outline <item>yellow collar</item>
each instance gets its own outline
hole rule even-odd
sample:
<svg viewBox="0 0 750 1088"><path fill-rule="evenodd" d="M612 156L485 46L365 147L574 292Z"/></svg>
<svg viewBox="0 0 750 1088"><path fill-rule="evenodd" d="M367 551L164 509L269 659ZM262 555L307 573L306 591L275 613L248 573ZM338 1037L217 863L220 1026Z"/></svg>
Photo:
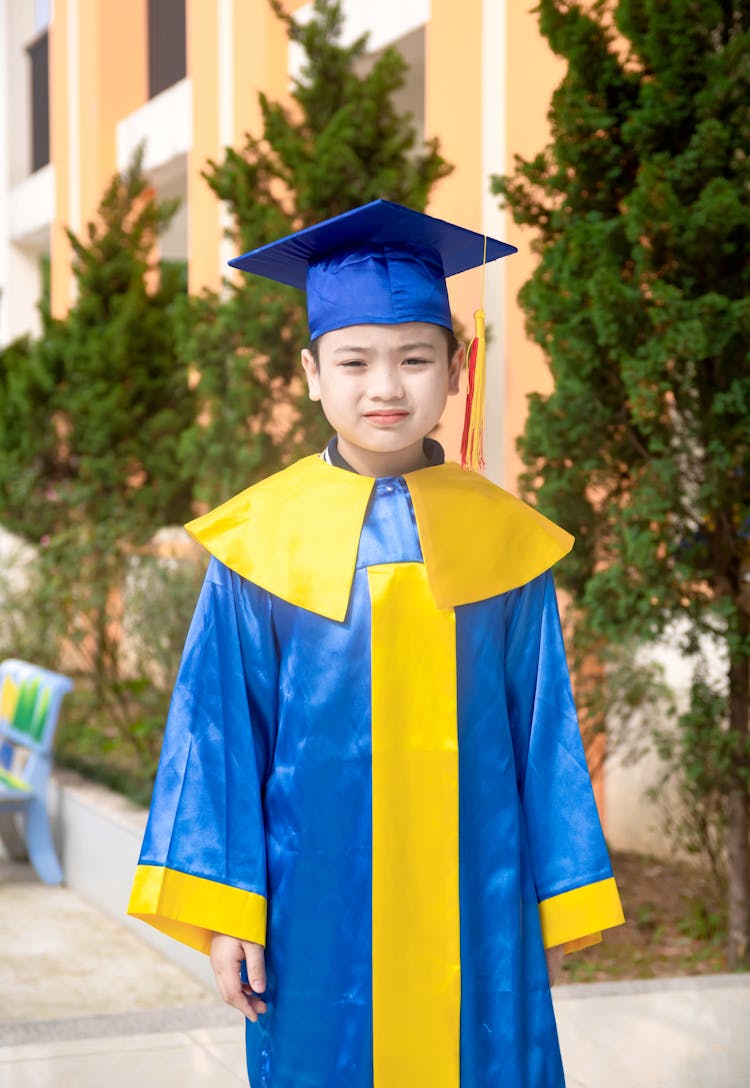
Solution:
<svg viewBox="0 0 750 1088"><path fill-rule="evenodd" d="M187 531L220 561L245 578L289 602L340 622L346 615L356 563L360 535L375 479L332 466L314 454L261 482L187 525ZM571 549L574 538L532 508L475 473L463 471L457 464L445 464L406 474L405 479L412 499L427 575L436 605L446 609L495 596L528 582L563 557Z"/></svg>

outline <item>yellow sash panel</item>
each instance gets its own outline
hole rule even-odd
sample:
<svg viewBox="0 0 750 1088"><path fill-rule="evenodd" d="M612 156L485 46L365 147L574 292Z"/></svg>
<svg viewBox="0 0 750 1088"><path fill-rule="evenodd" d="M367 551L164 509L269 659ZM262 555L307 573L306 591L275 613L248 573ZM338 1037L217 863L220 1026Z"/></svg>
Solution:
<svg viewBox="0 0 750 1088"><path fill-rule="evenodd" d="M456 698L455 612L436 608L422 563L375 566L368 570L372 607L372 883L373 1059L375 1088L459 1088L460 976L457 696Z"/></svg>

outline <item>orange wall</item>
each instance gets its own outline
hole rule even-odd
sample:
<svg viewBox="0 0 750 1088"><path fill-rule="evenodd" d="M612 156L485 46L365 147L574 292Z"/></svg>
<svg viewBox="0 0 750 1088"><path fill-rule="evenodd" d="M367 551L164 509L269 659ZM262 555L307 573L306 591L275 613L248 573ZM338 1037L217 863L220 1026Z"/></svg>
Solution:
<svg viewBox="0 0 750 1088"><path fill-rule="evenodd" d="M441 153L456 169L434 189L428 209L430 213L475 230L482 230L481 38L482 34L481 0L463 0L458 18L454 0L432 0L432 21L426 26L425 136L439 138ZM470 336L479 296L479 274L471 272L448 281L452 309L455 316L463 326L465 335ZM463 420L464 396L450 398L438 436L445 447L448 459L458 459Z"/></svg>
<svg viewBox="0 0 750 1088"><path fill-rule="evenodd" d="M273 80L274 70L280 67L286 75L286 54L280 55L279 46L283 36L277 20L267 0L235 0L234 75L234 147L243 147L245 133L259 135L261 130L261 116L258 98L259 90L268 90Z"/></svg>
<svg viewBox="0 0 750 1088"><path fill-rule="evenodd" d="M219 203L201 174L209 158L220 163L224 152L220 129L220 80L227 75L220 70L219 10L217 0L187 0L187 68L193 84L193 143L188 169L189 236L188 240L190 291L197 291L204 287L218 289L227 270L221 267L219 249L223 228ZM258 136L262 126L258 95L262 90L273 100L283 99L288 94L287 43L284 28L265 0L232 0L232 52L226 61L231 67L232 128L230 137L235 148L244 146L246 132Z"/></svg>
<svg viewBox="0 0 750 1088"><path fill-rule="evenodd" d="M70 252L65 233L69 204L69 122L67 100L68 69L66 31L68 0L55 0L54 12L49 31L50 129L50 157L55 166L55 216L51 231L51 291L53 312L58 315L64 314L69 301L69 266Z"/></svg>
<svg viewBox="0 0 750 1088"><path fill-rule="evenodd" d="M116 171L116 125L121 118L143 104L147 95L147 61L143 47L146 30L146 0L128 0L127 4L101 4L99 0L56 0L51 27L51 158L55 165L56 210L52 233L52 304L55 313L62 315L71 303L73 282L69 271L70 253L64 228L69 227L79 234L94 217L105 188ZM78 101L71 101L69 46L71 35L77 44ZM78 153L71 146L73 110L78 123L79 143ZM78 203L74 200L71 191L71 164L78 179ZM69 25L77 10L77 23Z"/></svg>
<svg viewBox="0 0 750 1088"><path fill-rule="evenodd" d="M116 152L116 127L119 120L147 101L147 60L144 42L146 35L146 0L128 0L127 4L103 4L98 0L79 0L80 56L81 194L81 227L95 216L103 191L117 169Z"/></svg>
<svg viewBox="0 0 750 1088"><path fill-rule="evenodd" d="M221 231L218 202L201 175L208 159L217 159L220 154L218 123L219 112L218 67L218 28L216 0L188 0L186 6L187 70L192 82L193 110L193 143L188 158L187 196L189 212L188 245L189 290L194 293L204 286L218 288L220 281L218 247Z"/></svg>
<svg viewBox="0 0 750 1088"><path fill-rule="evenodd" d="M102 4L100 0L57 0L50 29L51 115L51 158L55 165L56 217L52 230L52 295L54 312L64 314L73 299L66 226L79 232L94 217L104 189L116 169L116 122L147 102L147 0ZM187 0L187 70L193 85L194 134L188 169L189 240L188 249L191 290L220 285L219 245L221 230L219 203L200 174L209 158L220 159L222 152L219 128L219 49L217 0ZM239 146L246 131L259 131L258 91L265 90L274 97L284 96L287 86L285 35L266 0L233 0L233 142ZM69 51L71 33L77 50L77 102L71 102ZM74 134L71 110L78 122L79 153L70 145ZM77 201L70 188L77 175ZM76 26L69 25L77 10Z"/></svg>
<svg viewBox="0 0 750 1088"><path fill-rule="evenodd" d="M563 64L552 54L545 39L540 34L536 15L531 14L526 4L507 0L507 50L506 173L512 173L514 154L530 158L545 147L550 137L547 114L552 93L564 73ZM506 262L507 320L506 332L505 471L505 486L515 492L522 465L515 447L517 437L522 433L527 412L527 397L531 391L548 391L551 387L551 377L542 353L526 336L523 313L517 300L517 293L533 271L536 261L530 248L534 233L516 226L508 214L507 240L518 247L519 252Z"/></svg>

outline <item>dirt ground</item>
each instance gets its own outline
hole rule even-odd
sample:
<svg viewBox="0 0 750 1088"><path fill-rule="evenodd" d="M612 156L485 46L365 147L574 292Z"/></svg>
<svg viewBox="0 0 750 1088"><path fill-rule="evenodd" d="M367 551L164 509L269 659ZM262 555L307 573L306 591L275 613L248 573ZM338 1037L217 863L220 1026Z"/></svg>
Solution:
<svg viewBox="0 0 750 1088"><path fill-rule="evenodd" d="M627 920L625 925L606 932L602 944L566 958L560 983L573 982L653 978L714 973L728 970L724 948L726 937L726 916L721 889L710 875L687 864L666 862L631 853L612 853L612 861Z"/></svg>

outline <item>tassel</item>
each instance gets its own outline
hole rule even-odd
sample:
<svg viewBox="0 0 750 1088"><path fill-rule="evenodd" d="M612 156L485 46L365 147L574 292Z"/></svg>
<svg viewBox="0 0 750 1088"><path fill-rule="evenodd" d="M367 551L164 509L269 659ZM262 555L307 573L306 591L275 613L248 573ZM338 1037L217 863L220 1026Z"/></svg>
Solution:
<svg viewBox="0 0 750 1088"><path fill-rule="evenodd" d="M468 382L465 411L464 427L461 445L461 464L463 468L475 471L483 470L485 466L483 443L486 387L486 352L485 313L482 308L474 313L475 327L475 334L468 348Z"/></svg>

